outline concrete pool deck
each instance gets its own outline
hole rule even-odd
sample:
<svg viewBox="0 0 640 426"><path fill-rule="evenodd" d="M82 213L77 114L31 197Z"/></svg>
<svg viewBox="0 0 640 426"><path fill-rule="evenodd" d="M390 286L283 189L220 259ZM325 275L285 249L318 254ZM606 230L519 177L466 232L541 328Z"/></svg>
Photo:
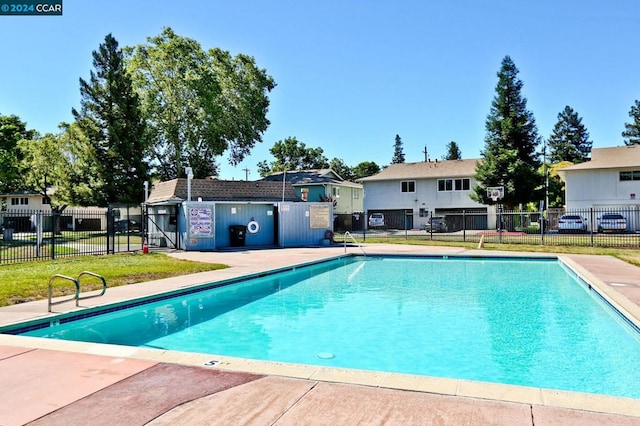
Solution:
<svg viewBox="0 0 640 426"><path fill-rule="evenodd" d="M599 425L640 425L640 400L469 381L267 362L181 352L5 335L0 336L0 425L39 424L107 424L111 425L176 424L396 424ZM345 254L344 246L219 252L176 252L167 254L178 258L227 264L231 268L109 289L104 296L82 301L79 309L110 304L209 282L227 279ZM640 269L609 256L561 255L562 259L613 303L640 324ZM459 248L377 244L363 246L368 254L402 254L539 256L534 253L506 253ZM49 317L46 300L0 308L0 326ZM76 310L73 302L53 306L54 314ZM358 247L347 247L347 253L362 253Z"/></svg>

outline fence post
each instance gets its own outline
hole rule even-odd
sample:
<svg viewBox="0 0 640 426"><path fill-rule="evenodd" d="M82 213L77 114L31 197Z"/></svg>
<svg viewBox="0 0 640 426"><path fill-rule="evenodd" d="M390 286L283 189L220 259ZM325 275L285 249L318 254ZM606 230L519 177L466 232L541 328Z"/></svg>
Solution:
<svg viewBox="0 0 640 426"><path fill-rule="evenodd" d="M499 243L502 244L502 219L502 204L498 204L498 229Z"/></svg>
<svg viewBox="0 0 640 426"><path fill-rule="evenodd" d="M466 242L466 210L463 209L462 213L463 223L463 242Z"/></svg>
<svg viewBox="0 0 640 426"><path fill-rule="evenodd" d="M594 214L593 207L591 207L590 210L590 221L591 225L590 240L591 247L594 247L594 229L593 229L595 224L594 219Z"/></svg>
<svg viewBox="0 0 640 426"><path fill-rule="evenodd" d="M55 248L57 217L58 213L57 210L52 209L51 219L51 251L50 256L52 260L55 260Z"/></svg>

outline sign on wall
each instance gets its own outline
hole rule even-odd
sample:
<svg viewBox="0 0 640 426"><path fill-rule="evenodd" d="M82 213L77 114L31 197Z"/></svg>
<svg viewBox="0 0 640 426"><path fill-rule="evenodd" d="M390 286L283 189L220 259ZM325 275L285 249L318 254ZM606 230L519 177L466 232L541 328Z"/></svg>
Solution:
<svg viewBox="0 0 640 426"><path fill-rule="evenodd" d="M310 224L310 228L323 228L325 229L330 228L330 209L328 205L310 205L309 208Z"/></svg>
<svg viewBox="0 0 640 426"><path fill-rule="evenodd" d="M212 210L209 208L189 208L189 214L190 234L193 236L211 236L213 232L212 225Z"/></svg>

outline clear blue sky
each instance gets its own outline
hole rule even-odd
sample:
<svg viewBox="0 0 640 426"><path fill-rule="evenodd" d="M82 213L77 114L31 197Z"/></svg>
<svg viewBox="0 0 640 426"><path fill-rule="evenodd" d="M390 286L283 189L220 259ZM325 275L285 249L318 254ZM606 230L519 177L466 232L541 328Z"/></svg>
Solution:
<svg viewBox="0 0 640 426"><path fill-rule="evenodd" d="M107 1L65 0L63 16L0 16L0 45L2 56L0 71L0 114L15 114L40 133L56 132L58 123L71 120L71 108L79 106L79 77L87 78L92 67L91 54L110 32L122 46L141 44L168 25L180 35L198 40L205 49L216 47L253 56L260 67L266 68L278 85L270 94L269 128L251 156L237 167L228 166L227 157L219 158L222 179L245 179L245 168L250 169L249 180L258 179L256 164L262 160L273 161L268 149L277 141L293 135L310 147L322 147L327 158L339 157L352 167L363 161L373 161L382 166L391 163L395 134L401 135L407 162L423 161L425 145L432 159L443 157L446 144L453 140L459 144L464 158L478 158L484 146L485 122L494 93L502 57L509 54L519 69L529 107L535 116L541 136L549 137L559 112L568 104L581 115L596 148L623 145L621 133L635 99L640 99L640 55L637 50L640 3L636 0L597 1L537 0L444 1L336 0L313 1L247 0L219 1L111 0Z"/></svg>

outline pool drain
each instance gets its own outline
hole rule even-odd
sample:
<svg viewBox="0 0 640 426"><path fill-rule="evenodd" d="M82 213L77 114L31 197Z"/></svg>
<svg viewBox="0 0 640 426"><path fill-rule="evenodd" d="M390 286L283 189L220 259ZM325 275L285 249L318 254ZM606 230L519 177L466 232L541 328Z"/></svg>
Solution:
<svg viewBox="0 0 640 426"><path fill-rule="evenodd" d="M335 357L335 356L333 353L329 352L319 352L317 355L318 358L323 359L331 359Z"/></svg>

